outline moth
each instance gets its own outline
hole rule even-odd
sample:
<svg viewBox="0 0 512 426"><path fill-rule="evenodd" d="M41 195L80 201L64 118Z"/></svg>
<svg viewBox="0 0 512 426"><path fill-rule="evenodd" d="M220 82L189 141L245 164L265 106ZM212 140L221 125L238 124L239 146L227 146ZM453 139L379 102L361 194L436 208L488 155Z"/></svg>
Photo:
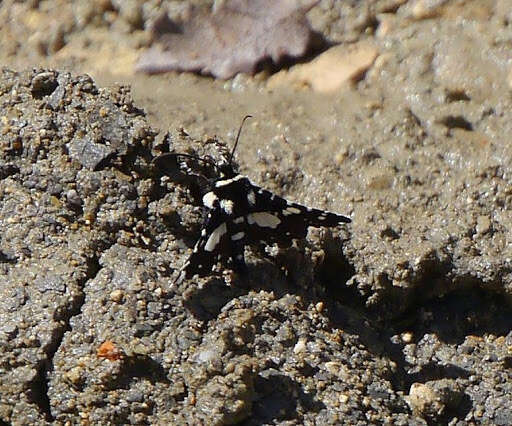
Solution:
<svg viewBox="0 0 512 426"><path fill-rule="evenodd" d="M175 282L197 275L205 276L211 273L213 267L219 260L223 262L227 261L236 272L244 272L246 268L244 253L245 246L257 244L269 245L275 243L282 247L290 247L292 240L306 238L308 226L319 227L334 227L344 223L350 223L351 219L347 216L312 208L296 203L290 202L279 196L254 184L245 176L238 174L233 164L233 158L239 139L243 124L249 116L245 116L236 138L235 144L230 154L217 163L208 158L202 158L182 153L170 153L161 155L158 160L171 160L178 163L180 158L190 158L209 164L215 170L215 177L207 180L202 200L206 215L200 236L189 258L180 270Z"/></svg>

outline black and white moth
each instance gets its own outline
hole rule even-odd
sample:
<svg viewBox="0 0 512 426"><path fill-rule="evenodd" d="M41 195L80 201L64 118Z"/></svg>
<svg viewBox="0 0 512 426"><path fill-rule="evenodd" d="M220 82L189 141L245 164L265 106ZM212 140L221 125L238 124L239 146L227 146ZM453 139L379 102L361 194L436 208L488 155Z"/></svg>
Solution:
<svg viewBox="0 0 512 426"><path fill-rule="evenodd" d="M219 260L229 262L235 271L242 272L246 269L244 254L245 246L259 243L267 245L276 243L281 247L289 247L294 239L306 238L308 226L319 227L334 227L342 223L350 223L351 219L342 215L308 207L288 201L254 184L246 177L237 173L232 163L233 157L240 136L241 126L233 149L228 157L216 163L211 160L178 153L165 154L159 157L160 160L171 159L176 162L181 158L191 158L210 164L215 169L216 177L207 181L202 199L203 206L206 210L206 216L201 233L191 255L181 269L175 282L196 275L205 276L211 273L213 267Z"/></svg>

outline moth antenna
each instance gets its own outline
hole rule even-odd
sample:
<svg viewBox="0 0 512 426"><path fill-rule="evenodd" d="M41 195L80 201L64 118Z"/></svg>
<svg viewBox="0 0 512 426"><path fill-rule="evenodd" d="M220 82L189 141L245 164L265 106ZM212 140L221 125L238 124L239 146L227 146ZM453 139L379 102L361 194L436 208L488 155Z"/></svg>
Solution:
<svg viewBox="0 0 512 426"><path fill-rule="evenodd" d="M193 159L197 161L201 161L207 164L208 164L214 168L217 169L217 165L212 161L209 159L202 158L194 155L182 153L166 153L154 158L152 162L155 163L162 160L162 159L174 157L183 157Z"/></svg>
<svg viewBox="0 0 512 426"><path fill-rule="evenodd" d="M234 146L231 152L229 159L229 164L231 164L236 148L238 144L240 135L244 124L247 118L252 118L252 116L250 115L246 115L243 119L238 131Z"/></svg>

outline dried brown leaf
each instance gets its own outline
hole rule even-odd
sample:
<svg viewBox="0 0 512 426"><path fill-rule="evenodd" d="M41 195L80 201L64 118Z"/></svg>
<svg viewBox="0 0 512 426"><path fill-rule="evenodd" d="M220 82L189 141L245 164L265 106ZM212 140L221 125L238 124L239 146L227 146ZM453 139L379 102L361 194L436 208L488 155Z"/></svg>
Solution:
<svg viewBox="0 0 512 426"><path fill-rule="evenodd" d="M164 72L172 70L200 72L224 79L230 78L239 72L253 73L258 63L269 58L276 64L285 57L301 57L307 52L312 34L312 30L305 15L319 0L308 0L299 4L297 0L228 0L208 16L200 11L192 12L191 17L181 28L168 19L167 15L162 16L154 23L153 32L157 43L141 56L136 70L151 73Z"/></svg>

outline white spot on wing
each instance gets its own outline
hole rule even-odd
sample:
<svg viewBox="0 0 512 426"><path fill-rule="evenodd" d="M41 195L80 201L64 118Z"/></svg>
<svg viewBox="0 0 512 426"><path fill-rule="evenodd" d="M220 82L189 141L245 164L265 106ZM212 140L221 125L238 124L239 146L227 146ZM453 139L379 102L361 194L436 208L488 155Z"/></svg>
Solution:
<svg viewBox="0 0 512 426"><path fill-rule="evenodd" d="M225 213L229 215L233 213L233 210L234 204L232 200L228 200L222 199L220 202L221 209L222 208L225 212Z"/></svg>
<svg viewBox="0 0 512 426"><path fill-rule="evenodd" d="M218 197L211 191L204 195L202 201L203 201L203 205L208 208L213 209L214 207L215 202L218 200Z"/></svg>
<svg viewBox="0 0 512 426"><path fill-rule="evenodd" d="M302 213L300 209L290 206L283 210L282 214L286 216L294 214L298 214Z"/></svg>
<svg viewBox="0 0 512 426"><path fill-rule="evenodd" d="M253 206L256 204L256 199L255 194L253 190L250 190L247 195L247 199L250 205Z"/></svg>
<svg viewBox="0 0 512 426"><path fill-rule="evenodd" d="M230 184L241 179L244 179L244 176L240 175L238 175L230 179L220 180L215 183L215 187L219 188Z"/></svg>
<svg viewBox="0 0 512 426"><path fill-rule="evenodd" d="M244 217L242 216L236 218L232 221L236 224L239 224L244 222Z"/></svg>
<svg viewBox="0 0 512 426"><path fill-rule="evenodd" d="M241 231L231 236L231 240L233 241L237 241L245 237L245 233Z"/></svg>
<svg viewBox="0 0 512 426"><path fill-rule="evenodd" d="M249 224L255 223L261 227L268 227L274 229L281 223L281 220L276 216L272 214L265 212L258 212L254 213L247 214L247 220Z"/></svg>
<svg viewBox="0 0 512 426"><path fill-rule="evenodd" d="M211 252L214 250L219 243L222 237L227 231L226 223L223 223L215 229L211 234L208 239L204 247L205 250Z"/></svg>

